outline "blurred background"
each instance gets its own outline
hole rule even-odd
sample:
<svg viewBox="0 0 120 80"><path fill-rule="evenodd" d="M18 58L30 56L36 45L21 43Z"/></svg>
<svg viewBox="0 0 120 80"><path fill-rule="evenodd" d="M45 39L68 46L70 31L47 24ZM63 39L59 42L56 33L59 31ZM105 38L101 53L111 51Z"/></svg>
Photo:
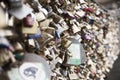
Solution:
<svg viewBox="0 0 120 80"><path fill-rule="evenodd" d="M98 2L102 7L102 8L110 10L108 11L111 12L112 16L116 17L119 23L118 22L119 30L120 30L120 0L96 0L96 2ZM115 62L112 69L111 70L106 79L107 80L120 80L120 53L119 56L117 60ZM120 32L118 34L119 42L120 40ZM120 48L120 43L119 46Z"/></svg>

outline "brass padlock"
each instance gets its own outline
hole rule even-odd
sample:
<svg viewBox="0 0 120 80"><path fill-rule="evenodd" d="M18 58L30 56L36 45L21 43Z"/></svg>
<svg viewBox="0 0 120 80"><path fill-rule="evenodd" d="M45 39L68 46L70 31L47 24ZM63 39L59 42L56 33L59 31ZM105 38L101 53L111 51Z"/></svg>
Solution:
<svg viewBox="0 0 120 80"><path fill-rule="evenodd" d="M32 27L27 27L23 25L22 26L22 33L25 34L37 34L38 30L37 32L38 28L38 22L36 20L34 24Z"/></svg>

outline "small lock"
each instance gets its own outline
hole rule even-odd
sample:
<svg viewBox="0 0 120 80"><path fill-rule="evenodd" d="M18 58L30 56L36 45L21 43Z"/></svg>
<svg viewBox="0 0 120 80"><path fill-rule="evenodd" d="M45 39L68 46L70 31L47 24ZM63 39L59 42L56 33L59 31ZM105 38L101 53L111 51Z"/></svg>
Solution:
<svg viewBox="0 0 120 80"><path fill-rule="evenodd" d="M79 79L78 75L74 72L73 73L69 73L69 76L70 80L78 80Z"/></svg>
<svg viewBox="0 0 120 80"><path fill-rule="evenodd" d="M10 58L10 57L7 51L8 50L3 49L1 50L0 51L1 55L0 53L0 66L2 66L11 59Z"/></svg>
<svg viewBox="0 0 120 80"><path fill-rule="evenodd" d="M87 12L94 13L94 9L92 8L83 8L83 11Z"/></svg>
<svg viewBox="0 0 120 80"><path fill-rule="evenodd" d="M39 7L40 5L38 1L32 0L33 1L28 1L28 4L29 2L32 8L33 8L35 12L39 12Z"/></svg>
<svg viewBox="0 0 120 80"><path fill-rule="evenodd" d="M52 35L54 35L55 31L55 29L51 27L49 27L44 31Z"/></svg>
<svg viewBox="0 0 120 80"><path fill-rule="evenodd" d="M85 16L85 12L81 10L78 11L74 14L78 16L81 17Z"/></svg>
<svg viewBox="0 0 120 80"><path fill-rule="evenodd" d="M60 22L62 19L62 17L57 14L53 12L50 14L51 19L52 17L53 19L53 20L56 24Z"/></svg>
<svg viewBox="0 0 120 80"><path fill-rule="evenodd" d="M90 40L92 39L90 35L86 34L85 35L85 39Z"/></svg>
<svg viewBox="0 0 120 80"><path fill-rule="evenodd" d="M89 22L89 24L93 25L95 21L94 19L90 19Z"/></svg>
<svg viewBox="0 0 120 80"><path fill-rule="evenodd" d="M45 5L46 10L48 11L48 15L52 13L53 11L52 7L47 5L46 7Z"/></svg>
<svg viewBox="0 0 120 80"><path fill-rule="evenodd" d="M50 42L54 37L52 35L45 32L42 32L42 36L39 40L39 38L37 39L39 43L40 45L41 43L41 48L45 45L47 45L49 41Z"/></svg>
<svg viewBox="0 0 120 80"><path fill-rule="evenodd" d="M65 21L66 20L61 20L60 24L61 26L64 30L68 30L69 27Z"/></svg>
<svg viewBox="0 0 120 80"><path fill-rule="evenodd" d="M42 21L46 19L46 17L42 11L40 11L40 12L35 14L36 16L36 18L38 22Z"/></svg>
<svg viewBox="0 0 120 80"><path fill-rule="evenodd" d="M0 19L2 19L0 22L0 28L4 28L7 24L6 23L6 18L7 18L3 9L0 7Z"/></svg>
<svg viewBox="0 0 120 80"><path fill-rule="evenodd" d="M80 31L79 27L75 24L73 24L72 29L74 34Z"/></svg>
<svg viewBox="0 0 120 80"><path fill-rule="evenodd" d="M63 39L61 44L66 48L68 48L71 44L72 42L69 40L65 38Z"/></svg>
<svg viewBox="0 0 120 80"><path fill-rule="evenodd" d="M34 24L34 17L33 19L31 14L27 15L23 20L23 25L27 27L32 27Z"/></svg>
<svg viewBox="0 0 120 80"><path fill-rule="evenodd" d="M56 31L55 30L55 34L56 42L59 43L61 42L61 38L59 33Z"/></svg>
<svg viewBox="0 0 120 80"><path fill-rule="evenodd" d="M39 22L39 25L42 31L43 30L49 29L49 26L52 20L50 19L46 19L46 20ZM50 27L51 27L51 26L50 25Z"/></svg>

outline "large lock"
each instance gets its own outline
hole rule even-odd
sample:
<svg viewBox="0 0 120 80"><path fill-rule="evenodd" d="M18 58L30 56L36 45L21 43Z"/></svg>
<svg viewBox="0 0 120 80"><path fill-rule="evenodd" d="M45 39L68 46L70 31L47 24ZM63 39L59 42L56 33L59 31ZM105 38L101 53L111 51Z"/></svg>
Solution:
<svg viewBox="0 0 120 80"><path fill-rule="evenodd" d="M6 0L8 7L9 8L15 8L22 7L22 0Z"/></svg>
<svg viewBox="0 0 120 80"><path fill-rule="evenodd" d="M38 23L39 22L35 21L33 26L31 27L27 27L23 25L22 26L22 33L25 34L37 34L38 32Z"/></svg>
<svg viewBox="0 0 120 80"><path fill-rule="evenodd" d="M0 6L0 19L2 19L0 22L0 28L4 28L6 25L6 16L4 11Z"/></svg>

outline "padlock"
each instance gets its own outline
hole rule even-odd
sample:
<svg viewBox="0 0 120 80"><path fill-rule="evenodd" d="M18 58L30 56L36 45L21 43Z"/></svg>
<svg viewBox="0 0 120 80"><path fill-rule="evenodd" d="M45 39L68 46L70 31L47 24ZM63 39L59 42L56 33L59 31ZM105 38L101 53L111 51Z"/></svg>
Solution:
<svg viewBox="0 0 120 80"><path fill-rule="evenodd" d="M0 22L0 28L4 28L7 24L6 25L6 20L7 16L4 14L6 14L2 8L0 6L0 19L2 19Z"/></svg>
<svg viewBox="0 0 120 80"><path fill-rule="evenodd" d="M42 32L42 37L37 39L37 40L41 46L42 49L44 45L48 45L46 44L51 41L54 37L53 35L52 37L52 35L45 32Z"/></svg>
<svg viewBox="0 0 120 80"><path fill-rule="evenodd" d="M74 19L75 18L74 14L70 13L72 12L67 12L63 11L62 16L63 14L64 18L70 19Z"/></svg>
<svg viewBox="0 0 120 80"><path fill-rule="evenodd" d="M42 11L45 16L48 17L48 12L45 8L41 8L40 11Z"/></svg>
<svg viewBox="0 0 120 80"><path fill-rule="evenodd" d="M45 6L45 7L48 13L48 17L50 13L51 14L53 11L52 7L49 5Z"/></svg>
<svg viewBox="0 0 120 80"><path fill-rule="evenodd" d="M9 14L10 14L20 20L21 20L29 14L32 13L32 8L29 7L23 4L23 6L18 8L14 8L8 9Z"/></svg>
<svg viewBox="0 0 120 80"><path fill-rule="evenodd" d="M70 72L72 73L69 73L69 76L70 80L75 80L79 79L78 75L74 72Z"/></svg>
<svg viewBox="0 0 120 80"><path fill-rule="evenodd" d="M33 53L27 53L26 52L25 57L23 61L23 63L24 64L20 65L19 70L19 74L25 79L31 79L29 78L34 79L32 78L36 79L40 79L41 78L43 80L49 79L48 80L51 78L50 71L51 73L50 68L50 66L49 66L44 58L40 56ZM43 73L42 77L40 74L39 76L39 73ZM35 71L35 73L32 73L31 71ZM32 74L32 75L27 73L29 73L30 71Z"/></svg>
<svg viewBox="0 0 120 80"><path fill-rule="evenodd" d="M66 48L68 48L71 44L72 42L69 40L65 38L64 38L61 43L61 45L62 45Z"/></svg>
<svg viewBox="0 0 120 80"><path fill-rule="evenodd" d="M36 34L31 35L33 34L29 35L31 34L28 35L28 39L36 39L41 37L42 36L40 28L38 26L37 33L38 34Z"/></svg>
<svg viewBox="0 0 120 80"><path fill-rule="evenodd" d="M95 21L94 19L90 19L89 22L89 24L93 25Z"/></svg>
<svg viewBox="0 0 120 80"><path fill-rule="evenodd" d="M74 14L80 17L80 18L84 16L85 16L85 12L81 10L78 11Z"/></svg>
<svg viewBox="0 0 120 80"><path fill-rule="evenodd" d="M9 8L17 8L22 7L22 0L6 0L8 7Z"/></svg>
<svg viewBox="0 0 120 80"><path fill-rule="evenodd" d="M28 2L35 12L39 12L39 10L40 12L39 7L43 7L39 4L39 2L35 0L31 1L28 1Z"/></svg>
<svg viewBox="0 0 120 80"><path fill-rule="evenodd" d="M64 30L68 30L69 27L65 21L66 20L62 20L58 23Z"/></svg>
<svg viewBox="0 0 120 80"><path fill-rule="evenodd" d="M0 48L6 48L10 50L10 51L14 51L14 50L13 46L9 43L7 39L3 37L0 37Z"/></svg>
<svg viewBox="0 0 120 80"><path fill-rule="evenodd" d="M22 26L22 33L25 34L37 34L38 33L37 29L38 31L38 23L39 22L35 21L33 26L31 27L27 27L23 25Z"/></svg>
<svg viewBox="0 0 120 80"><path fill-rule="evenodd" d="M55 30L55 34L56 42L59 43L61 42L61 38L59 33L56 31Z"/></svg>
<svg viewBox="0 0 120 80"><path fill-rule="evenodd" d="M0 29L0 36L10 37L15 36L15 34L12 29L6 29L2 30L4 29Z"/></svg>
<svg viewBox="0 0 120 80"><path fill-rule="evenodd" d="M84 64L86 61L86 57L84 49L82 45L82 44L79 43L79 41L71 38L70 41L71 39L72 43L68 49L71 53L72 57L70 57L68 62L66 63L68 64L75 65ZM71 50L73 49L77 49L78 50ZM73 51L77 51L78 52L73 52ZM73 55L76 54L78 56ZM75 48L75 47L76 47L77 48ZM77 61L77 59L78 59L78 60ZM72 63L72 61L73 61L73 62ZM75 61L75 62L74 63L74 61Z"/></svg>
<svg viewBox="0 0 120 80"><path fill-rule="evenodd" d="M56 24L60 22L62 19L62 17L53 12L48 16L54 19L53 20Z"/></svg>
<svg viewBox="0 0 120 80"><path fill-rule="evenodd" d="M54 36L55 30L54 28L50 27L49 27L44 31Z"/></svg>
<svg viewBox="0 0 120 80"><path fill-rule="evenodd" d="M57 29L55 30L60 34L61 34L67 29L64 28L65 26L66 25L56 24ZM64 27L63 28L63 26L64 26Z"/></svg>
<svg viewBox="0 0 120 80"><path fill-rule="evenodd" d="M15 50L14 52L14 56L17 61L22 61L24 58L24 53L25 55L24 51L20 50Z"/></svg>
<svg viewBox="0 0 120 80"><path fill-rule="evenodd" d="M74 22L72 28L74 34L79 32L80 30L76 24Z"/></svg>
<svg viewBox="0 0 120 80"><path fill-rule="evenodd" d="M23 25L26 27L32 27L34 24L34 17L33 19L31 14L27 15L23 20Z"/></svg>
<svg viewBox="0 0 120 80"><path fill-rule="evenodd" d="M8 50L3 49L1 51L0 49L1 54L0 55L0 66L4 66L4 64L8 62L10 59L10 57L7 51Z"/></svg>
<svg viewBox="0 0 120 80"><path fill-rule="evenodd" d="M40 12L35 14L38 22L46 19L46 18L43 12L41 10Z"/></svg>
<svg viewBox="0 0 120 80"><path fill-rule="evenodd" d="M52 21L52 19L46 19L46 20L39 22L39 27L40 25L41 30L46 30L49 26ZM52 27L51 25L50 27Z"/></svg>
<svg viewBox="0 0 120 80"><path fill-rule="evenodd" d="M83 11L87 12L94 13L94 9L92 8L83 8Z"/></svg>

